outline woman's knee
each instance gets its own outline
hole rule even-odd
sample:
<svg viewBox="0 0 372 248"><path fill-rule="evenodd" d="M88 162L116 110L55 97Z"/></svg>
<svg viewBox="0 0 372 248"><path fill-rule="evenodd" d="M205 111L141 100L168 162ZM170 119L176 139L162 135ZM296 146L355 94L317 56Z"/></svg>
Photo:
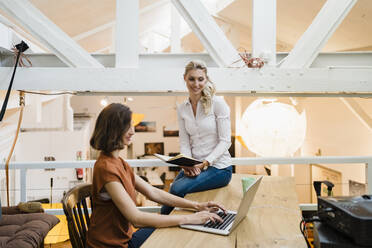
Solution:
<svg viewBox="0 0 372 248"><path fill-rule="evenodd" d="M217 178L214 179L219 182L221 182L220 183L219 187L223 187L229 184L232 178L232 171L229 169L222 169L222 170L217 172Z"/></svg>
<svg viewBox="0 0 372 248"><path fill-rule="evenodd" d="M174 195L181 196L179 197L184 197L186 194L187 188L183 183L176 181L171 185L169 192L170 193Z"/></svg>
<svg viewBox="0 0 372 248"><path fill-rule="evenodd" d="M225 179L226 185L229 184L230 180L231 182L232 176L232 171L230 170L229 169L226 173L225 177L226 181Z"/></svg>

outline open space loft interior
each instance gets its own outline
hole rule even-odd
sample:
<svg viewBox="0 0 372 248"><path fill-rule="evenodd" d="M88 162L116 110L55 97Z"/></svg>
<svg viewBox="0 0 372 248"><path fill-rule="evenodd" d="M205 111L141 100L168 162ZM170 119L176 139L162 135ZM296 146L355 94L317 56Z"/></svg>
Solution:
<svg viewBox="0 0 372 248"><path fill-rule="evenodd" d="M167 190L180 171L178 167L172 167L155 157L154 153L175 156L181 152L180 122L176 108L190 98L184 75L186 64L191 61L204 61L208 69L208 76L216 88L216 95L221 97L230 109L231 145L229 149L235 174L291 177L294 192L301 209L316 210L317 198L312 182L327 180L334 184L332 194L346 196L372 194L372 160L372 37L368 32L372 27L372 0L140 0L136 1L112 0L80 0L76 1L36 0L0 0L0 104L7 107L4 117L0 122L0 198L3 206L44 199L50 204L43 206L49 214L63 214L61 201L68 190L83 183L92 183L94 164L100 153L89 144L99 113L111 103L123 103L131 109L135 134L132 143L120 152L120 156L127 161L135 173L157 187ZM12 75L17 57L17 45L23 40L30 47L20 56L13 82ZM139 193L136 205L160 209L159 205ZM46 244L57 243L56 239L45 239ZM328 190L323 184L322 195ZM12 91L7 91L12 80ZM67 239L60 236L59 241Z"/></svg>

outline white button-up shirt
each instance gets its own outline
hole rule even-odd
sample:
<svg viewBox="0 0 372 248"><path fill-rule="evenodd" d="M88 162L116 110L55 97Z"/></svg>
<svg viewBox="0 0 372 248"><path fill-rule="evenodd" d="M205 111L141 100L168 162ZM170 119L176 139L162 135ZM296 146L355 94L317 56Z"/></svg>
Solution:
<svg viewBox="0 0 372 248"><path fill-rule="evenodd" d="M231 165L231 157L228 151L231 144L231 133L230 110L222 96L214 96L212 100L212 104L210 112L206 115L203 107L199 100L198 102L195 117L189 99L179 105L177 109L179 128L180 145L181 153L202 161L207 160L210 165L220 169L225 168Z"/></svg>

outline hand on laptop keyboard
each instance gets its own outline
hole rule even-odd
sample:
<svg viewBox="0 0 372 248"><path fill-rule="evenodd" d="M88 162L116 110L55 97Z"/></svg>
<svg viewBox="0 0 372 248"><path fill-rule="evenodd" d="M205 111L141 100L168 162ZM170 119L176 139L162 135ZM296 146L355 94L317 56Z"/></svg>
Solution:
<svg viewBox="0 0 372 248"><path fill-rule="evenodd" d="M223 211L219 211L221 212L217 213L223 220L222 222L218 222L214 223L210 222L205 223L204 226L205 227L211 228L218 229L222 230L228 227L230 223L232 223L234 220L236 215L231 213L224 213Z"/></svg>
<svg viewBox="0 0 372 248"><path fill-rule="evenodd" d="M214 213L216 214L222 219L219 221L211 222L213 221L209 220L205 223L204 222L204 226L208 225L212 225L216 223L220 223L223 222L223 218L226 216L225 212L219 209L220 210L218 210Z"/></svg>
<svg viewBox="0 0 372 248"><path fill-rule="evenodd" d="M208 202L198 203L196 208L198 212L199 211L204 211L215 212L222 211L226 213L226 211L224 207L220 204L210 201Z"/></svg>
<svg viewBox="0 0 372 248"><path fill-rule="evenodd" d="M180 224L204 224L208 221L211 221L211 223L217 223L222 222L222 218L218 215L217 214L206 211L202 211L189 215L187 215L186 218L185 222Z"/></svg>

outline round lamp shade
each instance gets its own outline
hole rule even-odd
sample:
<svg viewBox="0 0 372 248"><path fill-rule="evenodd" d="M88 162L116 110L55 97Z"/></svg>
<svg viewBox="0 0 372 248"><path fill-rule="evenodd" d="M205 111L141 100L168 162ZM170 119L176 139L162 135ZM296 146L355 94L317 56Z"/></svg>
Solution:
<svg viewBox="0 0 372 248"><path fill-rule="evenodd" d="M306 127L306 114L304 110L300 115L293 106L286 104L275 102L277 100L272 100L258 99L251 104L245 111L241 120L241 131L242 137L249 150L250 150L260 156L292 156L302 145L305 139Z"/></svg>

